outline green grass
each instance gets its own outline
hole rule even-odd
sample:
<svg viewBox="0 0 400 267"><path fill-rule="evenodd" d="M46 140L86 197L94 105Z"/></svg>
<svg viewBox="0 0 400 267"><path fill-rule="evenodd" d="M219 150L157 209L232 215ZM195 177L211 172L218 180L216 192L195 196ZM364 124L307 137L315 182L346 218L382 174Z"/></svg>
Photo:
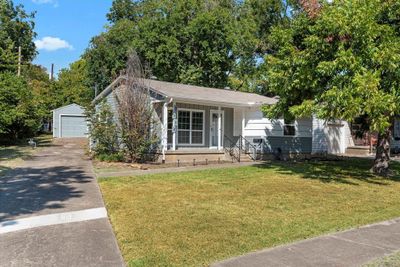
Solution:
<svg viewBox="0 0 400 267"><path fill-rule="evenodd" d="M292 163L270 163L264 166L219 169L191 172L102 179L100 184L112 224L125 260L131 266L204 266L216 261L260 249L354 227L400 216L400 177L396 176L389 179L375 177L368 172L371 162L367 160L349 160L337 162ZM398 163L393 163L393 169L400 170Z"/></svg>
<svg viewBox="0 0 400 267"><path fill-rule="evenodd" d="M364 267L400 267L400 252L397 252L390 255L376 260L363 266Z"/></svg>

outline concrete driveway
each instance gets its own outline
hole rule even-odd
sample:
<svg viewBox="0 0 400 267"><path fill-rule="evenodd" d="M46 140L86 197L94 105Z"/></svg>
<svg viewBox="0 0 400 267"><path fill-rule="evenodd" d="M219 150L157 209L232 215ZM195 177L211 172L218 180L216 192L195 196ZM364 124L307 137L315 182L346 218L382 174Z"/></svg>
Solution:
<svg viewBox="0 0 400 267"><path fill-rule="evenodd" d="M0 178L0 266L125 266L105 210L100 191L93 173L91 163L85 155L82 146L84 139L59 139L53 145L41 149L32 159L25 161L23 165L8 172Z"/></svg>

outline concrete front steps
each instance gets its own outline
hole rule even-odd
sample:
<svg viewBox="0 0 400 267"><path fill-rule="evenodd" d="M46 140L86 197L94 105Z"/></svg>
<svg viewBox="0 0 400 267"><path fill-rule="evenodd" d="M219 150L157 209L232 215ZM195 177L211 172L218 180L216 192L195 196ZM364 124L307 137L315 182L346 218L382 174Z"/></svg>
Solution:
<svg viewBox="0 0 400 267"><path fill-rule="evenodd" d="M346 151L345 155L348 156L367 156L371 155L370 152L370 147L368 146L351 146L347 148Z"/></svg>

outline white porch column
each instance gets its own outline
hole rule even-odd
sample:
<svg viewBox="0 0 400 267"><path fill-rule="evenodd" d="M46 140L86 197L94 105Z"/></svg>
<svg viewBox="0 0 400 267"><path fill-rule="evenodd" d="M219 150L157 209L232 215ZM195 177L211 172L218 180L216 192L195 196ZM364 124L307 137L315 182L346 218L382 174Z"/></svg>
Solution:
<svg viewBox="0 0 400 267"><path fill-rule="evenodd" d="M162 143L162 162L165 163L165 159L166 157L165 155L167 150L168 140L167 133L168 135L168 102L166 102L163 104L163 108L162 117L163 118L162 125L162 137L161 135Z"/></svg>
<svg viewBox="0 0 400 267"><path fill-rule="evenodd" d="M176 146L177 128L177 111L176 102L173 102L173 106L172 123L172 150L174 151L176 150Z"/></svg>
<svg viewBox="0 0 400 267"><path fill-rule="evenodd" d="M245 138L245 134L246 120L246 116L245 111L246 113L245 109L242 109L242 129L241 134L243 138ZM241 143L243 149L245 147L245 143L243 139L241 140L242 144Z"/></svg>
<svg viewBox="0 0 400 267"><path fill-rule="evenodd" d="M222 111L220 105L218 108L218 150L221 150L222 148L222 141L221 143L222 139Z"/></svg>

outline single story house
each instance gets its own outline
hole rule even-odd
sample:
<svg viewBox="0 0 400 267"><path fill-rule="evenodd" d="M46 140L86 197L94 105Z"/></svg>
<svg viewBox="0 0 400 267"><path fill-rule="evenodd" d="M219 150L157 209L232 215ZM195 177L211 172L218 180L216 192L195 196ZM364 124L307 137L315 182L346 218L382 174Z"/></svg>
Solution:
<svg viewBox="0 0 400 267"><path fill-rule="evenodd" d="M56 109L52 111L53 113L53 137L56 138L87 137L88 135L88 125L86 116L84 108L79 105L75 104L69 104L71 105L64 106Z"/></svg>
<svg viewBox="0 0 400 267"><path fill-rule="evenodd" d="M288 122L282 119L273 120L266 118L260 110L261 106L275 104L279 99L267 97L252 93L241 92L228 89L220 89L174 83L148 79L143 79L143 83L148 88L153 105L158 106L155 110L155 118L159 125L160 151L165 161L174 161L178 159L187 160L208 158L209 160L220 158L234 147L251 148L265 154L271 154L278 151L289 154L300 153L329 153L334 154L345 153L348 146L352 146L350 129L348 123L342 121L331 123L315 118L306 118ZM125 76L120 76L94 99L94 103L99 103L104 97L116 113L115 90L124 90Z"/></svg>

